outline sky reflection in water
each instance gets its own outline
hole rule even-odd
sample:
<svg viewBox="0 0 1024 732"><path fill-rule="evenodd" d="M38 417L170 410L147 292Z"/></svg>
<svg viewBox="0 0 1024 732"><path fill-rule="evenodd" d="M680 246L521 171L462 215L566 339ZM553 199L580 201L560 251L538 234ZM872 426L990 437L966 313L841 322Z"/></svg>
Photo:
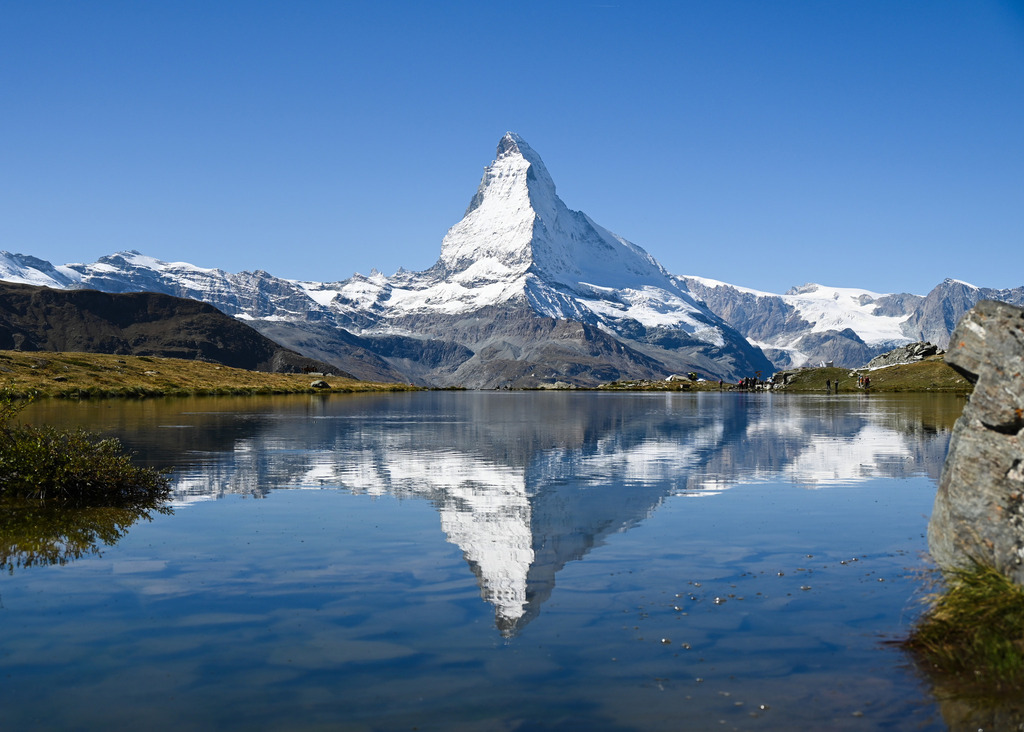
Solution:
<svg viewBox="0 0 1024 732"><path fill-rule="evenodd" d="M923 536L951 427L963 404L952 397L839 396L425 393L360 397L39 405L30 417L114 432L147 463L175 465L175 514L135 526L117 545L66 566L23 569L1 581L0 665L15 703L0 710L3 727L147 724L158 728L507 729L786 729L795 726L945 728L938 708L903 656L879 641L904 632L915 615Z"/></svg>

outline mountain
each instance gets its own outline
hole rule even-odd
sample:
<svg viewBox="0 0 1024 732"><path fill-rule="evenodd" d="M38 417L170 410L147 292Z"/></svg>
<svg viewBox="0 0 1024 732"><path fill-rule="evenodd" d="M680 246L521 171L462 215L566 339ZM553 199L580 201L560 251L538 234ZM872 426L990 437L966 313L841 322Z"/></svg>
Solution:
<svg viewBox="0 0 1024 732"><path fill-rule="evenodd" d="M113 294L90 290L56 290L39 286L0 282L0 349L31 351L77 351L204 360L244 369L276 372L339 371L329 365L306 357L278 345L246 325L205 303L151 292Z"/></svg>
<svg viewBox="0 0 1024 732"><path fill-rule="evenodd" d="M473 356L442 378L447 382L476 386L529 385L558 380L589 385L620 378L662 378L674 372L694 370L711 376L728 378L772 369L764 356L721 319L696 302L688 290L639 247L597 225L583 213L569 210L557 195L551 177L539 156L518 136L508 132L499 142L496 159L488 166L462 220L445 234L437 264L423 272L353 279L338 285L333 304L343 325L361 330L361 335L393 334L454 340L473 350Z"/></svg>
<svg viewBox="0 0 1024 732"><path fill-rule="evenodd" d="M375 272L332 283L293 282L260 271L233 274L183 263L165 263L132 251L104 257L95 263L58 266L22 255L4 254L0 260L0 278L67 288L93 288L108 292L153 291L202 300L247 323L274 340L314 358L326 360L362 378L393 378L430 384L492 388L506 386L526 387L559 381L588 386L623 378L661 379L675 372L696 371L710 377L731 379L773 370L767 359L728 324L694 299L683 282L669 274L646 251L601 227L583 213L569 210L557 195L553 181L539 156L518 136L509 132L499 142L496 159L488 166L464 216L444 237L438 263L424 272L399 272L389 278Z"/></svg>
<svg viewBox="0 0 1024 732"><path fill-rule="evenodd" d="M977 287L957 280L946 279L925 296L904 293L880 294L860 289L827 287L815 283L793 288L783 295L762 292L700 277L682 277L688 289L712 311L728 322L753 344L760 347L778 369L832 361L838 366L853 367L863 366L871 359L894 348L911 342L926 341L945 349L953 329L960 317L976 303L985 299L998 300L1020 305L1024 304L1024 287L1001 290Z"/></svg>
<svg viewBox="0 0 1024 732"><path fill-rule="evenodd" d="M811 284L777 295L694 276L672 276L645 250L601 227L585 214L565 207L541 158L521 137L510 132L503 136L462 219L445 234L437 263L423 272L400 271L389 277L377 272L332 282L301 282L278 278L264 271L234 273L157 260L134 251L104 256L95 263L56 265L25 255L0 252L0 279L66 289L90 288L108 292L152 291L204 301L289 348L365 379L486 388L535 386L558 381L587 386L618 379L661 379L673 373L694 371L711 378L733 379L821 361L854 367L907 342L928 340L944 348L957 318L981 298L1024 304L1024 288L991 290L948 279L927 295L889 294Z"/></svg>

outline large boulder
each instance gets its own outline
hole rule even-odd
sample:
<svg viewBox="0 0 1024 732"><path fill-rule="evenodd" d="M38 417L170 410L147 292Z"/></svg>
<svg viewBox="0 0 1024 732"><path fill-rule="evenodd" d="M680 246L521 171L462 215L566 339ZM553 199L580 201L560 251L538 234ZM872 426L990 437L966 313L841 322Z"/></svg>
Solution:
<svg viewBox="0 0 1024 732"><path fill-rule="evenodd" d="M981 301L961 318L954 331L944 360L976 386L955 426L929 525L928 536L931 554L942 568L960 567L972 561L998 569L1019 585L1024 585L1024 309L994 301Z"/></svg>
<svg viewBox="0 0 1024 732"><path fill-rule="evenodd" d="M868 362L866 368L875 368L916 362L943 352L936 345L926 342L915 342L897 348L875 357Z"/></svg>

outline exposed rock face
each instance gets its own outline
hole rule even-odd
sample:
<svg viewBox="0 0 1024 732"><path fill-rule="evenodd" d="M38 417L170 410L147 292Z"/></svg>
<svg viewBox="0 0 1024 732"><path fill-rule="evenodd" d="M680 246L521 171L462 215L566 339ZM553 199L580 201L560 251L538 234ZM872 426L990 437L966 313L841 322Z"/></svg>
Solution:
<svg viewBox="0 0 1024 732"><path fill-rule="evenodd" d="M900 347L871 359L867 364L867 368L876 368L908 363L913 363L938 354L942 351L935 345L925 342L917 342Z"/></svg>
<svg viewBox="0 0 1024 732"><path fill-rule="evenodd" d="M952 338L950 334L951 329L969 309L982 300L994 300L1024 306L1024 288L1003 289L981 288L954 279L947 279L932 290L916 308L903 326L904 332L921 340L934 343L941 347L947 347Z"/></svg>
<svg viewBox="0 0 1024 732"><path fill-rule="evenodd" d="M982 300L961 319L952 335L945 361L975 384L975 390L955 427L929 526L930 552L941 567L959 566L972 560L999 570L1024 586L1024 310L1004 303Z"/></svg>

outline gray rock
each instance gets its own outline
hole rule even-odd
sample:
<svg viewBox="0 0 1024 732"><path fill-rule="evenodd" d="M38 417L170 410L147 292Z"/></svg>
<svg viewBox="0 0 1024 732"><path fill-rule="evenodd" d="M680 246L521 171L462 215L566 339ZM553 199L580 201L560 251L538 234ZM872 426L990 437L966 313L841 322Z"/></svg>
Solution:
<svg viewBox="0 0 1024 732"><path fill-rule="evenodd" d="M875 368L916 362L943 352L936 345L926 342L917 342L902 346L875 357L867 363L867 368Z"/></svg>
<svg viewBox="0 0 1024 732"><path fill-rule="evenodd" d="M311 388L320 389L327 389L331 388L329 383L324 380L314 380L310 385Z"/></svg>
<svg viewBox="0 0 1024 732"><path fill-rule="evenodd" d="M993 301L981 301L960 320L952 335L945 361L975 384L974 392L955 426L929 525L928 535L930 552L941 568L961 566L973 561L998 569L1018 584L1024 585L1024 309Z"/></svg>

